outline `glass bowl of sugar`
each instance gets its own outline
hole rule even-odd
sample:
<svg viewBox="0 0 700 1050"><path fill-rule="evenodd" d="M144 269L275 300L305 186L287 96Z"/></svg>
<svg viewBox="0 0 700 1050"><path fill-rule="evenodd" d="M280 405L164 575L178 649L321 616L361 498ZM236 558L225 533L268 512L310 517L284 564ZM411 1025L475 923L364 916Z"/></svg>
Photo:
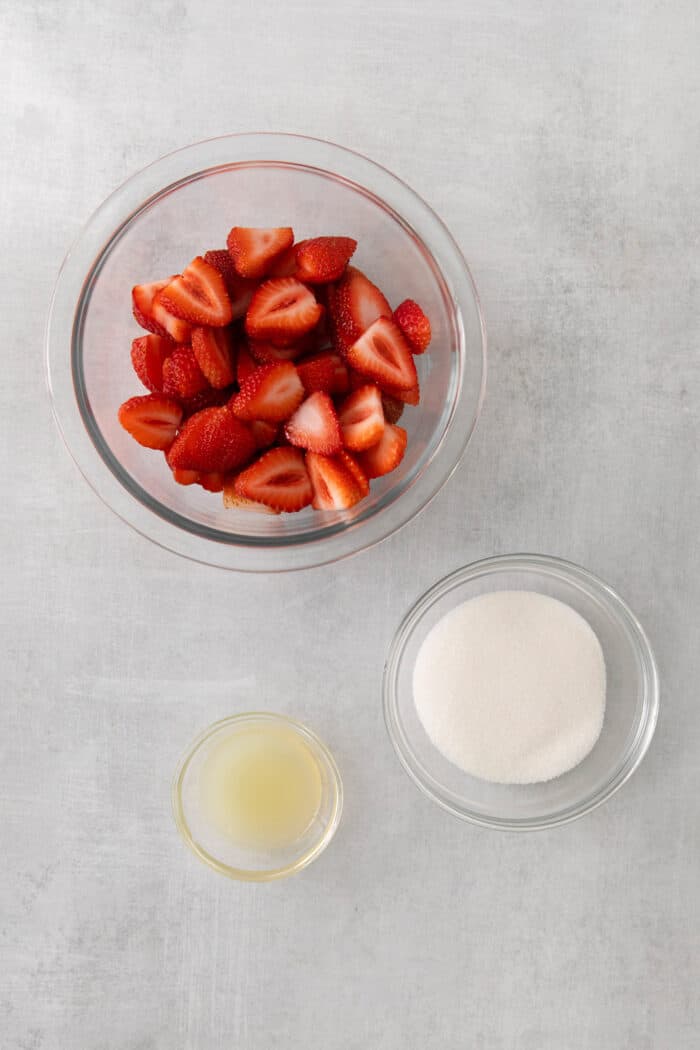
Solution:
<svg viewBox="0 0 700 1050"><path fill-rule="evenodd" d="M383 691L385 719L390 738L405 771L427 796L454 815L477 824L509 830L535 830L563 824L582 816L610 798L640 765L653 736L660 702L656 663L644 630L625 602L608 585L583 568L549 556L519 554L491 558L466 567L439 581L415 603L397 630L384 668Z"/></svg>

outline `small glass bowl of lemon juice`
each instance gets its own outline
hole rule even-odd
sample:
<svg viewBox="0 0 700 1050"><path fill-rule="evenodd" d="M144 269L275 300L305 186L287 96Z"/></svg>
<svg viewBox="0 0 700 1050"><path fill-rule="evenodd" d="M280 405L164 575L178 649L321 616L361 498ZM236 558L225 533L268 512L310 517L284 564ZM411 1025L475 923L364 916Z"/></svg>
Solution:
<svg viewBox="0 0 700 1050"><path fill-rule="evenodd" d="M307 866L327 847L339 823L342 809L342 783L334 758L321 740L306 726L278 714L258 712L231 716L210 726L196 739L179 764L173 785L172 799L175 821L185 840L198 857L215 870L237 880L266 881L291 875Z"/></svg>

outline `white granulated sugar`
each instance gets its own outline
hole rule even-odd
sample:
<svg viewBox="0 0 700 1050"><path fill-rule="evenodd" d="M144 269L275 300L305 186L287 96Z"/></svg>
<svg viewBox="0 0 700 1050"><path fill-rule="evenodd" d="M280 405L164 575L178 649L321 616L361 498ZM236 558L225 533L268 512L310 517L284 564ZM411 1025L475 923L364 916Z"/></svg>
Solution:
<svg viewBox="0 0 700 1050"><path fill-rule="evenodd" d="M602 648L591 626L571 607L549 596L530 591L500 591L481 595L448 612L429 632L418 651L413 678L414 700L418 716L431 741L446 758L469 774L488 781L511 784L524 784L550 780L578 765L592 749L600 733L605 710L606 672Z"/></svg>

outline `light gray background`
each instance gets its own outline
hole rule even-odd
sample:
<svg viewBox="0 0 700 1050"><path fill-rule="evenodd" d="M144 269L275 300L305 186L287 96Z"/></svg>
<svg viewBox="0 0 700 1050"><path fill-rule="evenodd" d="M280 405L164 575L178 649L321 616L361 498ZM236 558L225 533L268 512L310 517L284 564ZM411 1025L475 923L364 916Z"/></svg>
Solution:
<svg viewBox="0 0 700 1050"><path fill-rule="evenodd" d="M0 408L4 494L2 510L4 687L0 717L2 856L0 871L0 1046L21 1050L293 1050L419 1050L462 1046L480 1050L689 1050L698 1046L700 804L698 399L700 142L697 3L419 0L383 3L113 3L0 0L3 338ZM363 151L402 176L444 216L473 266L490 330L490 375L483 420L459 472L425 514L379 548L335 567L287 577L247 578L190 564L139 539L101 505L79 476L54 430L43 381L43 325L52 286L64 252L96 204L134 170L180 144L230 130L287 129L331 138ZM572 826L526 837L464 827L422 798L402 772L384 735L378 684L387 643L407 606L441 575L481 556L522 549L554 553L584 564L614 584L638 612L655 646L663 679L662 713L655 743L638 774L611 803ZM202 726L230 712L268 705L309 721L337 753L348 793L344 823L331 849L303 876L275 885L235 885L207 871L180 844L169 811L169 779L182 749Z"/></svg>

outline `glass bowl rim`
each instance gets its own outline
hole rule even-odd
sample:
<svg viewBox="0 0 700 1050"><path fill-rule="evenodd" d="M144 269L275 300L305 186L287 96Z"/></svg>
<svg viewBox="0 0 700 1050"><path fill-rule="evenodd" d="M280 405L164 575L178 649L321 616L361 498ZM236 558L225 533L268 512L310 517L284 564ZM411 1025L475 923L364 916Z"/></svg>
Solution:
<svg viewBox="0 0 700 1050"><path fill-rule="evenodd" d="M306 868L323 853L334 837L341 820L343 808L343 783L337 763L332 753L320 737L305 724L280 713L268 711L248 711L227 716L212 723L199 733L181 757L176 768L171 787L171 807L176 826L182 838L190 850L211 869L236 881L263 882L278 880L292 875ZM293 862L278 868L264 869L252 869L238 868L226 864L201 847L192 834L185 816L182 791L185 776L193 759L203 745L227 726L251 722L265 721L283 725L295 731L308 743L315 754L321 756L329 772L333 799L333 808L331 817L320 838Z"/></svg>
<svg viewBox="0 0 700 1050"><path fill-rule="evenodd" d="M46 378L54 417L66 447L91 488L124 522L154 543L197 562L244 572L284 572L319 566L368 549L403 527L429 505L459 464L477 425L486 391L487 343L485 324L476 286L464 256L443 221L419 195L389 170L357 152L323 139L277 132L243 133L210 138L179 148L132 174L97 207L80 232L59 270L46 323ZM74 346L85 288L109 252L115 237L148 203L178 183L201 177L221 167L270 162L321 171L375 198L414 237L444 285L455 325L458 383L447 422L427 460L398 493L390 488L363 518L343 523L316 538L315 527L292 538L287 544L241 538L240 542L216 537L217 530L187 530L158 511L139 497L115 474L87 429L78 402L73 364ZM461 309L472 315L480 337L478 386L462 381L467 351ZM458 426L463 412L469 411L468 426ZM65 346L69 324L71 352ZM477 347L469 348L476 359Z"/></svg>
<svg viewBox="0 0 700 1050"><path fill-rule="evenodd" d="M457 818L483 827L512 831L534 831L565 825L597 808L614 795L630 778L644 758L655 732L659 709L659 677L655 658L648 638L641 624L628 605L614 589L594 573L572 562L549 555L526 553L515 553L495 556L473 562L447 574L430 587L416 600L402 619L392 639L384 666L382 688L384 720L390 741L404 770L424 795ZM441 787L417 759L402 730L398 712L397 673L408 639L415 628L435 602L451 591L483 576L494 577L505 571L528 571L539 572L577 586L596 599L624 628L633 651L642 692L642 710L632 742L603 787L589 795L544 817L513 818L489 816L475 812L466 805L459 805L440 791Z"/></svg>

